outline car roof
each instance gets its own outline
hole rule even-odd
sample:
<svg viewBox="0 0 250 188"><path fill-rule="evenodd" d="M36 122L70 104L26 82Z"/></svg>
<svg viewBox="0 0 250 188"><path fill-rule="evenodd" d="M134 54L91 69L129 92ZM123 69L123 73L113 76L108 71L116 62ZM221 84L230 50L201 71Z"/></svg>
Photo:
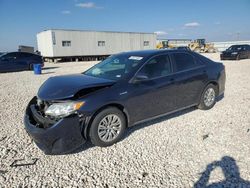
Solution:
<svg viewBox="0 0 250 188"><path fill-rule="evenodd" d="M8 53L22 53L29 54L33 54L35 53L25 52L14 51L12 52L5 52Z"/></svg>
<svg viewBox="0 0 250 188"><path fill-rule="evenodd" d="M148 57L156 55L164 54L168 52L184 52L183 50L175 49L156 49L152 50L148 50L132 51L119 53L121 54L131 56L135 56Z"/></svg>
<svg viewBox="0 0 250 188"><path fill-rule="evenodd" d="M6 52L5 54L15 53L22 54L28 54L36 56L42 56L40 55L35 53L25 52L14 51L12 52Z"/></svg>
<svg viewBox="0 0 250 188"><path fill-rule="evenodd" d="M233 45L230 47L235 46L250 46L250 45L246 44L235 44L237 45Z"/></svg>

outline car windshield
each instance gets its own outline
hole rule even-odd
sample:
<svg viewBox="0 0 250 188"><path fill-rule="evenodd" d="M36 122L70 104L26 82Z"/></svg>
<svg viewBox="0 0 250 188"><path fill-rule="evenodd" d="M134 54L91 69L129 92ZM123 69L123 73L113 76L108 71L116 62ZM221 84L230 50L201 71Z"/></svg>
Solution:
<svg viewBox="0 0 250 188"><path fill-rule="evenodd" d="M5 55L7 54L5 53L1 53L0 51L0 57L4 56Z"/></svg>
<svg viewBox="0 0 250 188"><path fill-rule="evenodd" d="M237 45L229 47L228 51L229 50L239 51L243 49L243 46Z"/></svg>
<svg viewBox="0 0 250 188"><path fill-rule="evenodd" d="M103 61L96 65L91 68L82 74L84 74L90 76L92 76L102 78L113 80L120 80L124 78L130 73L135 70L143 59L143 57L139 56L133 56L124 54L120 54L118 55L114 55L109 57Z"/></svg>

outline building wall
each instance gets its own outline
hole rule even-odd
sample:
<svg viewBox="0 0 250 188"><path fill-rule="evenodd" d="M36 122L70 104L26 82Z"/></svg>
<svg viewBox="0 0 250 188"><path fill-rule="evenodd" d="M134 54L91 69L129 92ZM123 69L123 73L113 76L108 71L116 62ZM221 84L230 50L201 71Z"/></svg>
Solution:
<svg viewBox="0 0 250 188"><path fill-rule="evenodd" d="M250 41L229 41L227 42L212 42L214 45L216 49L218 49L219 52L226 50L228 48L233 45L244 44L249 44L250 46Z"/></svg>
<svg viewBox="0 0 250 188"><path fill-rule="evenodd" d="M85 56L104 55L108 55L126 51L138 50L149 49L155 49L156 45L156 35L148 33L136 33L114 32L106 32L84 31L78 31L56 30L47 30L49 31L42 32L37 35L38 44L38 48L42 55L46 57L51 57L74 56ZM72 46L62 46L62 41L70 41ZM98 46L98 41L105 41L105 46ZM53 31L55 38L55 44L53 44L52 35ZM149 41L149 46L144 46L144 41ZM51 54L51 45L53 49Z"/></svg>
<svg viewBox="0 0 250 188"><path fill-rule="evenodd" d="M49 57L53 57L53 53L52 36L52 32L50 31L44 31L37 34L37 39L38 51L40 51L42 56Z"/></svg>
<svg viewBox="0 0 250 188"><path fill-rule="evenodd" d="M18 51L21 52L35 53L34 52L34 47L30 46L25 46L21 45L18 47Z"/></svg>

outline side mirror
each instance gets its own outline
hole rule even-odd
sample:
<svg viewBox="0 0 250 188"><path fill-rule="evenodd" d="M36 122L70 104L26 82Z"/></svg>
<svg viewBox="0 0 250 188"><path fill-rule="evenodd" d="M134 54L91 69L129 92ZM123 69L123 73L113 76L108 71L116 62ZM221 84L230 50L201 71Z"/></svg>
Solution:
<svg viewBox="0 0 250 188"><path fill-rule="evenodd" d="M134 83L136 83L147 80L149 79L147 75L143 74L139 74L141 73L137 74L135 78L134 79Z"/></svg>

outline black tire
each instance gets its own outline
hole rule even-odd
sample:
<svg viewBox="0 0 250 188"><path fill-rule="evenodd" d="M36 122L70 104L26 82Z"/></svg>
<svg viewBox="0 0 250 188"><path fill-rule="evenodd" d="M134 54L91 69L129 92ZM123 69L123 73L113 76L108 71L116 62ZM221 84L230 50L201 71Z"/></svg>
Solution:
<svg viewBox="0 0 250 188"><path fill-rule="evenodd" d="M216 102L216 98L218 94L218 90L217 86L216 86L213 84L208 84L204 90L200 99L200 104L199 102L198 108L202 110L208 110L212 108L214 107L212 106L214 106ZM210 101L209 106L207 103L209 102L206 102L206 92L208 92L208 90L211 91L211 88L214 92L214 97L213 101Z"/></svg>
<svg viewBox="0 0 250 188"><path fill-rule="evenodd" d="M30 64L29 66L29 70L33 70L33 64Z"/></svg>
<svg viewBox="0 0 250 188"><path fill-rule="evenodd" d="M118 109L114 107L109 107L99 112L95 117L91 124L89 132L89 136L91 143L97 146L104 147L110 146L119 141L122 137L125 131L126 127L126 120L124 115L123 112ZM101 123L101 122L105 117L106 119L108 115L112 117L113 114L115 116L113 117L118 117L120 121L119 122L121 126L120 127L119 133L117 133L117 135L113 140L109 141L105 141L101 139L98 133L99 127ZM110 134L112 133L108 133L106 134ZM113 132L112 134L114 135ZM108 131L110 131L109 129Z"/></svg>

